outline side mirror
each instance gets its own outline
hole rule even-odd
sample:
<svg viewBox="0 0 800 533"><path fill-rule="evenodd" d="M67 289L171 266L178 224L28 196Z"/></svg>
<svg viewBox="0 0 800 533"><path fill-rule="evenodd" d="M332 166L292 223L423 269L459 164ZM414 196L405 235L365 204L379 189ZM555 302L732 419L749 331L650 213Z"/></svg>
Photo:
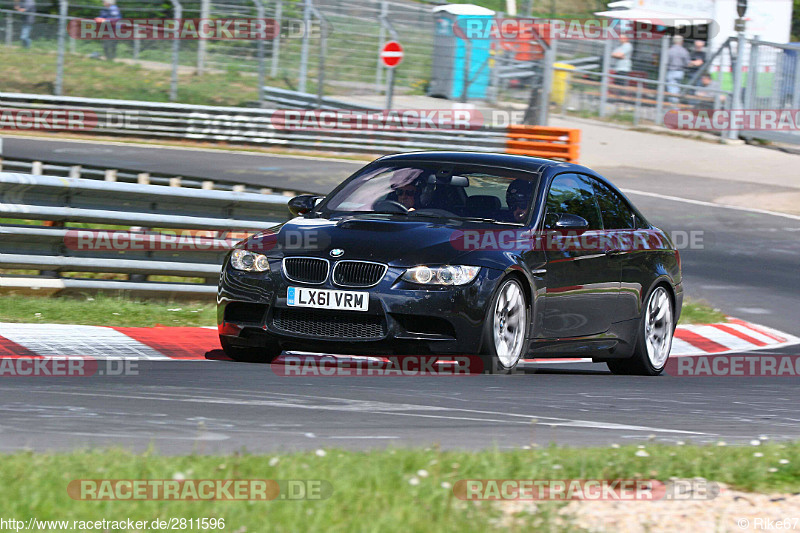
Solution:
<svg viewBox="0 0 800 533"><path fill-rule="evenodd" d="M584 229L588 228L589 224L587 220L577 215L566 213L559 213L555 225L556 228L561 229Z"/></svg>
<svg viewBox="0 0 800 533"><path fill-rule="evenodd" d="M288 201L288 208L293 216L298 216L309 212L316 206L317 202L323 198L322 196L307 194L299 195Z"/></svg>

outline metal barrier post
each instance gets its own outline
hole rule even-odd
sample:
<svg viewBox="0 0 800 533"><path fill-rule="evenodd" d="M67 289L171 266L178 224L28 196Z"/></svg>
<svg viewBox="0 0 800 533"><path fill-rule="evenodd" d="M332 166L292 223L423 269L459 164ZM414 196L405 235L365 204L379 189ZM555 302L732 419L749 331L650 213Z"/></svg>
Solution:
<svg viewBox="0 0 800 533"><path fill-rule="evenodd" d="M664 104L665 90L669 44L669 36L665 35L662 36L659 69L658 86L657 84L656 112L655 121L656 125L662 125L664 116Z"/></svg>
<svg viewBox="0 0 800 533"><path fill-rule="evenodd" d="M743 102L741 98L742 86L742 75L744 55L744 51L746 40L744 32L740 31L738 35L737 44L737 50L733 75L733 90L731 112L742 109ZM731 128L728 133L728 138L733 140L738 138L739 131Z"/></svg>
<svg viewBox="0 0 800 533"><path fill-rule="evenodd" d="M600 97L599 117L603 119L606 115L606 109L608 93L610 67L611 55L611 44L610 40L605 40L604 43L601 80Z"/></svg>
<svg viewBox="0 0 800 533"><path fill-rule="evenodd" d="M65 50L66 27L68 10L68 4L67 0L59 0L58 40L57 64L55 84L54 85L54 95L59 96L63 95L64 60Z"/></svg>
<svg viewBox="0 0 800 533"><path fill-rule="evenodd" d="M173 36L172 57L172 69L169 100L173 102L177 100L178 80L179 51L180 47L179 32L177 25ZM171 0L174 10L174 19L181 19L182 15L182 6L179 0Z"/></svg>
<svg viewBox="0 0 800 533"><path fill-rule="evenodd" d="M375 83L377 92L381 91L383 68L383 64L380 56L380 52L383 48L386 42L385 26L381 24L379 29L378 46L378 50L379 52L376 64L376 74ZM379 17L379 20L385 19L388 15L388 4L385 0L381 2L381 9Z"/></svg>
<svg viewBox="0 0 800 533"><path fill-rule="evenodd" d="M320 40L318 52L318 68L317 91L317 108L321 109L323 105L324 88L325 78L325 65L327 38L329 23L319 10L312 6L313 15L319 19L321 26Z"/></svg>
<svg viewBox="0 0 800 533"><path fill-rule="evenodd" d="M274 16L275 21L276 33L272 42L272 54L270 76L274 78L277 77L278 72L280 49L280 33L282 20L282 12L283 4L282 0L278 0L276 5L275 18Z"/></svg>
<svg viewBox="0 0 800 533"><path fill-rule="evenodd" d="M198 75L204 75L207 46L207 41L201 38L198 42L197 51L197 64L196 71ZM210 0L201 0L201 9L200 16L204 21L210 17ZM263 14L258 16L263 18Z"/></svg>
<svg viewBox="0 0 800 533"><path fill-rule="evenodd" d="M140 41L138 38L134 38L132 46L133 46L133 59L137 60L139 56L140 48ZM138 23L133 25L134 36L138 34Z"/></svg>
<svg viewBox="0 0 800 533"><path fill-rule="evenodd" d="M304 93L306 92L308 64L309 44L309 31L311 16L312 0L305 0L303 11L303 22L304 26L303 39L301 45L301 50L300 67L298 83L298 91Z"/></svg>
<svg viewBox="0 0 800 533"><path fill-rule="evenodd" d="M747 84L745 96L745 109L752 109L757 107L756 102L757 83L759 59L759 46L757 43L759 36L755 36L751 43Z"/></svg>
<svg viewBox="0 0 800 533"><path fill-rule="evenodd" d="M792 92L793 109L798 109L800 106L800 53L797 53L795 60L794 78L793 80L794 84L794 88Z"/></svg>
<svg viewBox="0 0 800 533"><path fill-rule="evenodd" d="M264 107L264 96L265 74L265 47L264 39L259 39L257 45L258 69L258 99L260 107ZM254 4L257 12L257 17L263 22L265 22L265 9L262 0L254 0ZM203 0L204 2L208 2L208 0Z"/></svg>
<svg viewBox="0 0 800 533"><path fill-rule="evenodd" d="M542 87L541 92L538 124L542 126L547 126L548 120L551 88L553 80L554 66L556 55L557 41L554 35L551 40L550 47L545 50Z"/></svg>
<svg viewBox="0 0 800 533"><path fill-rule="evenodd" d="M5 42L6 46L11 46L13 42L13 13L6 13L6 21Z"/></svg>
<svg viewBox="0 0 800 533"><path fill-rule="evenodd" d="M393 68L389 68L387 84L385 108L387 110L391 110L392 106L393 94L394 88L395 72L398 67L396 66ZM392 40L399 41L399 35L393 26L386 17L382 16L379 19L381 26L386 28L389 33ZM465 83L467 81L465 77Z"/></svg>
<svg viewBox="0 0 800 533"><path fill-rule="evenodd" d="M637 87L635 99L633 120L634 126L638 126L640 118L639 118L641 110L641 99L643 86L642 88L642 82L637 82Z"/></svg>

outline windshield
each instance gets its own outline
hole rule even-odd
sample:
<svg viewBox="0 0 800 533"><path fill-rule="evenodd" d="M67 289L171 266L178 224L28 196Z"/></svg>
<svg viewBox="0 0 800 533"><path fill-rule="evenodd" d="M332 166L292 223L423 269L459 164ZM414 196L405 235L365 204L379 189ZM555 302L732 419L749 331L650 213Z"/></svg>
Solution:
<svg viewBox="0 0 800 533"><path fill-rule="evenodd" d="M405 163L401 165L385 165L367 168L364 172L352 178L330 196L322 207L321 212L328 215L340 213L379 213L448 218L483 219L494 222L511 223L523 223L527 221L537 179L535 175L519 172L475 166L463 166L448 164Z"/></svg>

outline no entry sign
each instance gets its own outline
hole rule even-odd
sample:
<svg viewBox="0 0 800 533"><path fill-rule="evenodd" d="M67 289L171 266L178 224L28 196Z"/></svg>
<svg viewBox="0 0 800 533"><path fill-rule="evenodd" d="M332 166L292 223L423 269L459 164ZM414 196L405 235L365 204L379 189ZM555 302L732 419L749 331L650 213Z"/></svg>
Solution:
<svg viewBox="0 0 800 533"><path fill-rule="evenodd" d="M400 64L403 58L404 54L402 46L397 41L391 41L386 43L380 53L380 58L386 67L393 68Z"/></svg>

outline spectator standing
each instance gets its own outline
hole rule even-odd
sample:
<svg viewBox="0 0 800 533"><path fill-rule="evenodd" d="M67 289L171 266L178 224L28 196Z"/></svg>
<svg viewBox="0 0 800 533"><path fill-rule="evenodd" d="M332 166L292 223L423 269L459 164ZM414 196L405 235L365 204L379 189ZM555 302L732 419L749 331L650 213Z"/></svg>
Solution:
<svg viewBox="0 0 800 533"><path fill-rule="evenodd" d="M668 51L668 55L666 81L666 90L673 95L669 97L670 102L677 103L680 90L678 86L683 80L685 74L685 70L689 64L690 60L690 55L683 45L683 37L676 34L673 38L673 43Z"/></svg>
<svg viewBox="0 0 800 533"><path fill-rule="evenodd" d="M24 48L30 48L31 44L31 32L35 19L35 11L36 9L35 0L22 0L22 5L15 5L15 9L21 13L26 13L22 18L22 23L20 35L20 40L22 43Z"/></svg>
<svg viewBox="0 0 800 533"><path fill-rule="evenodd" d="M613 69L617 75L629 75L632 68L632 62L631 60L633 48L627 35L622 34L620 37L620 45L614 49L612 53L612 58L615 60Z"/></svg>
<svg viewBox="0 0 800 533"><path fill-rule="evenodd" d="M122 16L120 11L114 0L103 0L104 7L100 11L99 17L95 18L95 21L99 23L106 22L110 22L113 26ZM116 55L117 44L116 40L104 40L103 44L104 54L107 60L113 61Z"/></svg>
<svg viewBox="0 0 800 533"><path fill-rule="evenodd" d="M701 40L695 40L693 49L690 53L690 60L687 72L689 78L691 79L705 63L707 58L705 47L705 42ZM699 78L695 83L700 86L701 81Z"/></svg>

